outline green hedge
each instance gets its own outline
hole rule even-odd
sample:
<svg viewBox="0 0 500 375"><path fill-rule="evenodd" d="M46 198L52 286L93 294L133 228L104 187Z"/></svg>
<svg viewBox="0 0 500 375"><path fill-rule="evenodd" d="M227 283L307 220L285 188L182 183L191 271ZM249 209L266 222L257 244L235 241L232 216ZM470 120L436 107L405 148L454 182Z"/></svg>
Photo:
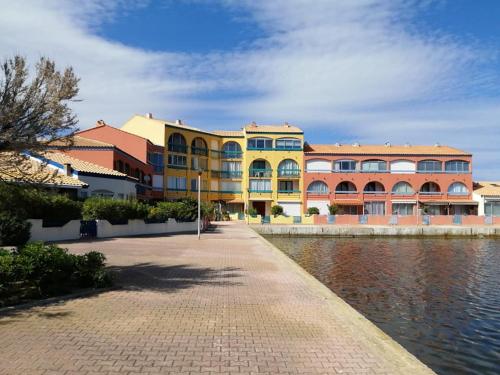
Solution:
<svg viewBox="0 0 500 375"><path fill-rule="evenodd" d="M197 200L192 198L183 198L179 200L170 202L160 202L149 210L148 220L155 222L163 222L170 218L172 218L182 222L191 222L197 220L198 210ZM215 212L215 206L211 203L202 202L201 209L201 216L204 218L213 219Z"/></svg>
<svg viewBox="0 0 500 375"><path fill-rule="evenodd" d="M91 287L103 287L111 285L111 279L105 268L105 256L101 253L93 251L82 255L69 254L66 249L61 248L53 244L44 244L40 242L35 242L27 245L19 251L13 252L0 248L0 301L4 301L4 304L12 304L24 299L37 298L62 294L70 292L76 288Z"/></svg>
<svg viewBox="0 0 500 375"><path fill-rule="evenodd" d="M100 198L96 197L94 198L90 198L84 201L82 209L83 220L97 220L95 219L107 220L112 223L125 223L131 219L144 219L148 216L149 206L136 200L117 200L106 198Z"/></svg>

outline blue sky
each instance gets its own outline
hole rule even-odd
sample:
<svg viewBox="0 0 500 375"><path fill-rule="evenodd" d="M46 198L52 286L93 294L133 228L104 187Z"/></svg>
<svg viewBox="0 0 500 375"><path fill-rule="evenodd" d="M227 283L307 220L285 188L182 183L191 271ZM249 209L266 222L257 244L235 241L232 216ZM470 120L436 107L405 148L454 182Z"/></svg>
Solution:
<svg viewBox="0 0 500 375"><path fill-rule="evenodd" d="M52 57L61 66L72 65L81 78L80 103L74 104L84 129L99 119L118 126L135 113L152 112L155 117L173 120L179 118L191 125L208 129L235 129L253 120L259 123L292 123L302 127L310 143L374 143L449 144L474 153L474 178L500 180L500 21L500 2L493 0L315 0L158 0L18 1L0 0L0 57L21 53L34 61L41 55Z"/></svg>

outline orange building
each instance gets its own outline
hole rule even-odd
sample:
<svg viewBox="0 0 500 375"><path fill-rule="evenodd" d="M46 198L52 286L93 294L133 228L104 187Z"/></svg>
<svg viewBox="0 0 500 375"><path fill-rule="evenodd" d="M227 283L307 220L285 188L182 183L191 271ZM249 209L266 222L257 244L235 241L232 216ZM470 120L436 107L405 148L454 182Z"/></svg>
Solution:
<svg viewBox="0 0 500 375"><path fill-rule="evenodd" d="M306 192L304 196L304 208L313 207L319 208L321 214L328 214L328 205L338 205L338 214L399 215L415 215L419 212L431 215L462 215L477 214L477 203L472 200L473 183L472 178L472 154L450 147L438 145L430 146L361 145L357 144L349 145L306 145L304 152L304 185Z"/></svg>

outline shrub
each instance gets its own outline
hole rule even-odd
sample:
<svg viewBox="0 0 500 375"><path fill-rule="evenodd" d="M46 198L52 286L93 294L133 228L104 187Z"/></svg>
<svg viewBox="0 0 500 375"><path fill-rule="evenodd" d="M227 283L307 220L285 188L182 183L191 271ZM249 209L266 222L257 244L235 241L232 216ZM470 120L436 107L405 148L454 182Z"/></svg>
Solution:
<svg viewBox="0 0 500 375"><path fill-rule="evenodd" d="M334 204L330 205L328 205L329 214L332 215L336 215L336 214L338 211L338 206Z"/></svg>
<svg viewBox="0 0 500 375"><path fill-rule="evenodd" d="M283 207L279 205L276 205L271 207L271 214L275 217L280 216L278 215L283 215L283 211L284 213Z"/></svg>
<svg viewBox="0 0 500 375"><path fill-rule="evenodd" d="M28 222L17 216L13 216L6 212L0 212L0 244L6 245L17 246L22 246L27 243L30 237L30 232L31 224Z"/></svg>
<svg viewBox="0 0 500 375"><path fill-rule="evenodd" d="M252 207L247 210L249 216L256 217L258 215L258 211L254 208Z"/></svg>
<svg viewBox="0 0 500 375"><path fill-rule="evenodd" d="M111 285L112 281L110 275L105 269L105 255L96 251L92 251L77 257L76 266L76 270L74 278L80 287L103 287Z"/></svg>
<svg viewBox="0 0 500 375"><path fill-rule="evenodd" d="M307 211L308 214L311 215L316 215L314 214L319 215L320 213L319 208L315 207L309 207Z"/></svg>
<svg viewBox="0 0 500 375"><path fill-rule="evenodd" d="M160 202L154 207L150 208L148 215L148 219L152 221L159 222L164 222L170 218L176 218L181 208L181 204L178 202Z"/></svg>
<svg viewBox="0 0 500 375"><path fill-rule="evenodd" d="M84 220L97 220L95 219L107 220L111 223L125 223L130 219L145 219L148 215L149 209L147 205L134 200L117 200L106 198L95 197L87 199L83 204L82 211Z"/></svg>

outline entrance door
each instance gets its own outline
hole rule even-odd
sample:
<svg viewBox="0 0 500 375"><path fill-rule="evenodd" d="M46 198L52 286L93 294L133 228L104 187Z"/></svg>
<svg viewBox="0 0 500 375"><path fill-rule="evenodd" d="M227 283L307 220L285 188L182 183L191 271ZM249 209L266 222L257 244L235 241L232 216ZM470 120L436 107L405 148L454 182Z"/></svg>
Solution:
<svg viewBox="0 0 500 375"><path fill-rule="evenodd" d="M262 216L265 216L266 212L266 202L262 201L253 201L253 207L256 211L257 209L258 214Z"/></svg>

